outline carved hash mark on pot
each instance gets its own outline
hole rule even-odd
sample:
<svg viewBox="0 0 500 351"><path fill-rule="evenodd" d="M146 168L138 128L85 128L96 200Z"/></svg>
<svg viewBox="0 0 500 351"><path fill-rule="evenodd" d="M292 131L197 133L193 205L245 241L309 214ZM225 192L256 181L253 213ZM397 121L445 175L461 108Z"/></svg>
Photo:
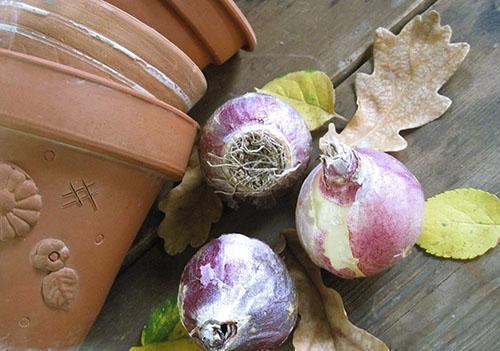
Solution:
<svg viewBox="0 0 500 351"><path fill-rule="evenodd" d="M37 224L42 206L42 200L37 187L33 180L21 169L14 165L0 162L0 241L7 241L19 237L23 237L30 233L34 226Z"/></svg>
<svg viewBox="0 0 500 351"><path fill-rule="evenodd" d="M81 185L75 185L70 180L69 185L70 191L62 195L63 199L70 200L63 205L63 208L73 207L74 206L79 207L83 207L85 202L89 203L96 212L98 210L97 205L95 200L95 196L97 193L92 190L94 183L86 183L84 179L81 179Z"/></svg>
<svg viewBox="0 0 500 351"><path fill-rule="evenodd" d="M42 282L42 294L45 304L51 308L69 311L73 306L79 291L79 279L76 271L70 268L65 268L45 276Z"/></svg>
<svg viewBox="0 0 500 351"><path fill-rule="evenodd" d="M31 257L33 266L37 269L43 272L48 273L57 271L65 267L65 263L69 257L69 250L65 243L57 239L49 239L40 240L33 250Z"/></svg>

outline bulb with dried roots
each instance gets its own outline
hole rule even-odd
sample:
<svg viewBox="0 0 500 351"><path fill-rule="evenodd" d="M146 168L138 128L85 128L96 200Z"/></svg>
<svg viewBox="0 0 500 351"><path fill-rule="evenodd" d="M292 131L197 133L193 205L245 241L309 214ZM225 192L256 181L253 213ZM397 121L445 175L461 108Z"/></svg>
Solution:
<svg viewBox="0 0 500 351"><path fill-rule="evenodd" d="M312 137L302 116L287 103L273 96L257 93L250 93L228 101L215 111L203 128L200 143L200 154L202 165L207 181L226 201L231 207L236 207L237 203L246 202L261 207L269 207L275 204L275 199L296 183L306 170L311 150Z"/></svg>

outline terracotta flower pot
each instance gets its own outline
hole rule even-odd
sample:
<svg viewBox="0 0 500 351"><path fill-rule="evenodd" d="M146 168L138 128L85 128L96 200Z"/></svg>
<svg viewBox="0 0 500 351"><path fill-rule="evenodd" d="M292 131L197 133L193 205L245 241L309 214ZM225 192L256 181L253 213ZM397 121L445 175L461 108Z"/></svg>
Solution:
<svg viewBox="0 0 500 351"><path fill-rule="evenodd" d="M125 12L100 0L21 0L0 1L0 47L28 54L60 63L108 78L155 97L184 111L188 110L206 93L206 81L202 73L192 60L162 35Z"/></svg>
<svg viewBox="0 0 500 351"><path fill-rule="evenodd" d="M6 50L0 50L0 334L0 350L51 349L65 349L75 347L82 341L102 306L123 259L165 178L181 178L187 164L197 131L197 123L174 108L115 83L62 65Z"/></svg>
<svg viewBox="0 0 500 351"><path fill-rule="evenodd" d="M220 64L224 62L236 53L242 46L249 51L255 50L256 38L253 30L247 20L233 0L106 0L110 3L126 11L158 31L170 40L187 54L201 68L212 62Z"/></svg>

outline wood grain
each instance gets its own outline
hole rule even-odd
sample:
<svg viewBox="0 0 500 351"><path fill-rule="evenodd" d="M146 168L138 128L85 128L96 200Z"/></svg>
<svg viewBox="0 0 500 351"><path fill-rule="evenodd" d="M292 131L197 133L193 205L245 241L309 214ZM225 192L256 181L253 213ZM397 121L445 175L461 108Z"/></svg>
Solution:
<svg viewBox="0 0 500 351"><path fill-rule="evenodd" d="M423 11L436 1L436 0L319 0L267 0L263 1L242 0L236 1L254 27L258 40L257 50L251 53L242 52L222 66L210 66L205 71L208 83L208 93L189 113L202 124L218 106L228 99L262 86L272 79L293 71L307 69L318 69L328 74L336 86L368 58L374 30L381 26L398 30L414 15Z"/></svg>
<svg viewBox="0 0 500 351"><path fill-rule="evenodd" d="M498 248L477 259L466 262L434 258L416 247L407 259L388 271L376 277L352 281L342 280L324 273L325 281L340 292L344 299L351 320L383 340L394 350L495 350L500 348L498 333L500 329L500 279L497 273L500 268L500 254ZM464 63L441 92L453 100L452 106L443 117L423 127L405 133L409 145L407 150L394 154L412 170L423 185L427 196L458 187L475 187L500 194L500 96L500 68L498 64L500 29L499 1L440 0L431 7L441 12L443 23L451 25L454 30L452 41L468 41L472 48ZM244 54L222 67L213 67L208 71L210 88L209 94L194 111L200 121L207 117L218 103L255 85L261 85L276 75L304 67L308 61L286 55L308 55L320 59L327 73L334 77L339 63L368 42L349 44L353 39L343 32L343 37L326 29L343 27L334 20L350 19L354 33L364 19L354 17L353 11L374 18L387 11L389 1L332 1L331 16L342 6L342 15L329 20L323 2L318 6L322 11L317 12L305 1L248 1L238 1L256 27L261 40L261 51L255 54L271 53L278 56L250 58L252 54ZM150 311L166 297L175 295L182 267L194 250L177 257L169 257L163 251L161 243L157 243L148 252L119 276L105 305L84 346L84 350L121 350L138 343L142 326ZM279 230L294 225L293 215L297 189L282 200L277 208L267 211L258 211L245 207L237 211L226 211L221 222L214 229L214 233L239 232L254 235L272 244ZM355 110L354 75L350 77L337 87L337 112L351 117ZM377 20L382 24L408 20L401 15ZM341 59L331 61L333 50L348 46ZM371 72L371 63L367 62L358 71ZM364 31L366 40L371 37L371 28ZM345 3L356 3L357 8L346 6ZM287 344L282 350L293 350ZM280 36L286 44L279 45ZM374 3L387 4L379 8ZM327 42L326 35L333 35Z"/></svg>
<svg viewBox="0 0 500 351"><path fill-rule="evenodd" d="M369 279L347 282L328 275L326 280L343 295L349 315L357 325L370 331L388 343L392 350L489 350L498 349L500 342L496 332L500 329L500 279L497 273L500 268L500 252L496 249L477 259L466 262L440 259L428 255L416 248L408 259L382 275ZM483 189L498 195L500 191L500 119L497 111L500 107L500 68L498 64L498 40L500 36L500 14L494 1L441 1L431 7L441 12L443 24L448 24L454 29L452 41L468 41L471 45L471 51L461 67L441 92L453 100L453 104L443 117L423 127L405 133L409 145L407 149L394 155L411 169L423 185L427 197L457 187L473 187ZM350 117L355 112L355 100L352 75L337 91L337 111ZM370 72L372 65L369 61L359 71Z"/></svg>

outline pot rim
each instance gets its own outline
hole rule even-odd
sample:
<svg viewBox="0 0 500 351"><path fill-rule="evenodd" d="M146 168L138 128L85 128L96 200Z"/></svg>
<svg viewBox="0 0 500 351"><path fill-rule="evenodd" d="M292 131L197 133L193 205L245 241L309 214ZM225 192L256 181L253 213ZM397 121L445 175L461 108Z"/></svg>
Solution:
<svg viewBox="0 0 500 351"><path fill-rule="evenodd" d="M166 37L160 33L155 29L144 23L132 15L125 11L104 0L93 0L99 3L105 8L108 7L112 8L119 13L121 17L138 27L145 33L153 37L155 41L159 43L163 42L167 45L163 45L169 50L170 54L174 54L180 56L192 69L191 73L193 78L196 78L197 82L202 86L202 92L199 96L195 96L193 100L191 100L191 105L187 104L187 110L189 110L205 95L208 84L205 75L194 61L182 50Z"/></svg>
<svg viewBox="0 0 500 351"><path fill-rule="evenodd" d="M206 93L207 83L204 74L190 57L168 39L149 26L140 21L128 13L103 0L77 0L69 6L57 6L62 0L58 0L47 2L43 0L15 0L2 6L19 7L19 11L33 12L32 7L49 13L54 17L69 21L71 30L87 33L92 40L97 40L100 45L108 46L114 50L121 53L123 57L122 63L129 59L134 62L133 71L142 78L131 80L152 95L170 104L174 103L179 108L186 112ZM89 19L76 10L85 8L95 14L92 18L103 18L113 25L97 25L98 21ZM134 41L129 37L120 36L121 27L127 28L135 33ZM112 62L108 62L101 56L88 55L112 68L116 68ZM127 78L130 78L125 70L122 68L117 71ZM174 58L179 66L174 68L169 57ZM79 52L81 47L69 44ZM88 50L83 50L82 54L88 54ZM157 51L150 51L157 46ZM168 96L175 100L170 101Z"/></svg>
<svg viewBox="0 0 500 351"><path fill-rule="evenodd" d="M161 136L156 133L154 140L147 140L141 139L143 143L134 142L133 138L125 138L118 141L111 134L108 138L103 134L96 136L83 135L77 131L83 126L91 126L101 121L100 116L86 115L78 120L79 125L72 125L68 128L49 127L56 122L50 120L50 116L38 115L32 118L18 115L9 115L0 109L0 126L21 131L75 147L133 165L142 168L147 168L171 178L178 179L183 176L190 154L185 155L184 167L171 161L159 159L161 155L151 156L152 147L166 142L175 147L179 140L160 140ZM115 92L129 96L140 101L142 106L152 105L162 109L164 113L160 116L153 116L149 114L143 114L139 117L134 115L134 119L140 118L154 123L165 131L172 128L168 122L175 118L192 132L192 145L199 127L197 122L178 109L153 97L147 96L127 87L96 75L51 61L28 55L0 48L0 60L6 59L27 64L72 78L78 78L73 85L81 84L81 80L92 83L99 87L108 88ZM126 132L124 121L113 121L106 128ZM86 96L86 106L92 103L93 96ZM42 123L35 123L42 118L48 118ZM57 104L68 104L68 102L58 100ZM140 112L139 104L136 113ZM129 115L133 115L133 110Z"/></svg>
<svg viewBox="0 0 500 351"><path fill-rule="evenodd" d="M257 44L257 40L256 35L250 23L239 7L236 4L233 0L218 0L223 4L226 9L237 22L239 28L243 33L245 37L246 43L243 49L250 52L255 50Z"/></svg>
<svg viewBox="0 0 500 351"><path fill-rule="evenodd" d="M166 1L172 9L186 24L202 43L206 52L211 58L211 63L222 64L235 54L242 48L248 51L253 51L256 46L256 36L249 22L233 0L206 0L200 1L201 6L200 10L213 11L217 13L216 19L210 24L220 24L216 21L226 22L228 18L230 21L230 31L238 34L241 40L237 47L231 46L231 50L227 50L226 45L221 43L221 38L216 38L212 36L213 28L206 28L205 21L199 13L193 15L191 7L195 7L196 1L176 0ZM220 18L221 14L224 18ZM220 29L215 30L220 32Z"/></svg>

